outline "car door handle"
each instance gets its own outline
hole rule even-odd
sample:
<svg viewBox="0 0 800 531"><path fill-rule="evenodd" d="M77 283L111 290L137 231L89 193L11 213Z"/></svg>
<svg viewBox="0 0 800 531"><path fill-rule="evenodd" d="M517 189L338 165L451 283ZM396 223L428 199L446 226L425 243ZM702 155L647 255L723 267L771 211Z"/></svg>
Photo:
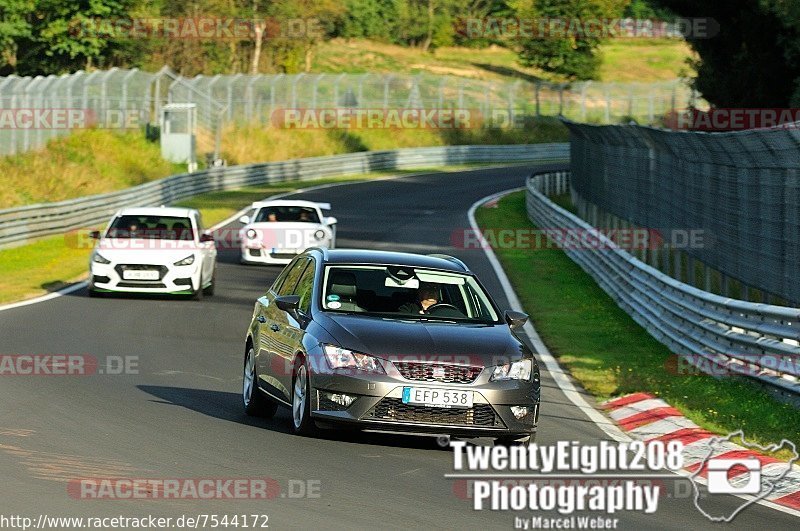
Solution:
<svg viewBox="0 0 800 531"><path fill-rule="evenodd" d="M272 324L271 326L270 324L270 329L275 332L278 332L281 328L280 326L276 324Z"/></svg>
<svg viewBox="0 0 800 531"><path fill-rule="evenodd" d="M266 319L264 316L260 315L256 318L258 322L263 324L266 323Z"/></svg>

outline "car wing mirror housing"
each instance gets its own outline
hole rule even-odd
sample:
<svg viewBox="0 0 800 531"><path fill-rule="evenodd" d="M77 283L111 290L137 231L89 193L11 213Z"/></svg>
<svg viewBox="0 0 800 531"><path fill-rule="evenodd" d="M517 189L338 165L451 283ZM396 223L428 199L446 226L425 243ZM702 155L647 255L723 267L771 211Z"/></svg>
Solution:
<svg viewBox="0 0 800 531"><path fill-rule="evenodd" d="M244 225L246 225L250 223L250 218L248 215L244 215L239 218L239 222Z"/></svg>
<svg viewBox="0 0 800 531"><path fill-rule="evenodd" d="M527 314L520 312L511 310L507 310L504 314L504 319L511 329L518 329L524 326L527 321L528 321L529 317Z"/></svg>
<svg viewBox="0 0 800 531"><path fill-rule="evenodd" d="M330 216L332 217L326 217L325 220L325 224L329 226L331 226L337 224L338 222L337 218Z"/></svg>
<svg viewBox="0 0 800 531"><path fill-rule="evenodd" d="M275 302L276 306L281 310L294 315L297 313L299 307L300 297L297 295L285 295L276 297Z"/></svg>
<svg viewBox="0 0 800 531"><path fill-rule="evenodd" d="M209 233L204 233L200 235L200 242L214 242L215 240L213 235Z"/></svg>
<svg viewBox="0 0 800 531"><path fill-rule="evenodd" d="M90 238L97 240L99 240L101 237L100 231L98 230L94 230L89 233Z"/></svg>

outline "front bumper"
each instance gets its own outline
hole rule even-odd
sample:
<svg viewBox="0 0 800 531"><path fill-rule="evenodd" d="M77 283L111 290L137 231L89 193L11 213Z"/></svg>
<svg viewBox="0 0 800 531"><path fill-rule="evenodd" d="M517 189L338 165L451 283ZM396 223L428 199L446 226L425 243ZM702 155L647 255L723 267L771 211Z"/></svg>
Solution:
<svg viewBox="0 0 800 531"><path fill-rule="evenodd" d="M312 417L320 424L346 425L354 428L381 431L440 434L468 437L521 437L535 432L538 421L540 399L538 382L522 381L509 381L489 382L490 370L484 369L474 382L465 384L410 380L403 377L396 371L387 370L387 374L353 374L359 371L350 371L346 374L327 371L312 374ZM404 387L420 387L473 392L473 406L469 408L446 408L404 404L402 398ZM347 408L332 401L327 396L331 393L345 394L358 397ZM511 407L527 407L527 413L518 418Z"/></svg>
<svg viewBox="0 0 800 531"><path fill-rule="evenodd" d="M200 282L200 272L198 263L187 266L171 266L151 264L100 264L92 261L90 268L90 289L97 291L141 293L188 294L198 290ZM159 271L159 278L150 280L135 280L123 278L124 271L129 268L155 270Z"/></svg>
<svg viewBox="0 0 800 531"><path fill-rule="evenodd" d="M305 248L282 249L278 250L269 249L265 249L258 246L250 246L241 248L241 263L265 264L284 265L289 263L299 254L303 252Z"/></svg>

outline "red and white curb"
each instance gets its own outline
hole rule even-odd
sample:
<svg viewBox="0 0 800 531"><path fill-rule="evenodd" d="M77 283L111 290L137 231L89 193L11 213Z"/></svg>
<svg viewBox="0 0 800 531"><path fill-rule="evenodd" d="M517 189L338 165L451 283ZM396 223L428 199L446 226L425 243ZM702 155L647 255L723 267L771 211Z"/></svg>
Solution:
<svg viewBox="0 0 800 531"><path fill-rule="evenodd" d="M760 462L763 476L779 476L786 468L786 461L774 458L725 440L721 437L701 428L663 400L645 393L637 393L606 401L601 406L623 431L634 439L646 442L660 441L666 443L678 441L684 444L684 472L707 480L708 472L704 463L710 459L756 459ZM800 467L794 465L783 478L776 482L774 490L763 499L776 505L800 511ZM737 485L737 477L743 480L748 474L746 470L735 468L729 471L728 476L733 485ZM714 438L720 441L709 457L710 444Z"/></svg>

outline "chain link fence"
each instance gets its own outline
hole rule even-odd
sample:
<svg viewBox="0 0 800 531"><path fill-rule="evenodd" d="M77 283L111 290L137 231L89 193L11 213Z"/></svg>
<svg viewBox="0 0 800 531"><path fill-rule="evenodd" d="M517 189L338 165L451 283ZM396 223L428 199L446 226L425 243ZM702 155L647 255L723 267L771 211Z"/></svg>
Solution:
<svg viewBox="0 0 800 531"><path fill-rule="evenodd" d="M616 221L656 230L662 235L699 233L700 239L679 246L667 236L660 249L651 249L649 260L671 271L673 276L709 291L713 280L722 294L730 296L730 279L739 283L737 297L748 300L750 289L762 291L762 301L775 296L785 303L800 304L800 188L800 123L793 127L724 133L679 132L640 126L597 126L564 121L570 130L572 185L581 214L597 223L609 224L603 214L610 214ZM666 258L671 249L673 265L655 256L658 251Z"/></svg>
<svg viewBox="0 0 800 531"><path fill-rule="evenodd" d="M507 125L522 116L564 116L584 122L617 123L633 119L641 123L655 123L672 110L688 107L697 97L683 80L650 84L584 83L556 84L533 80L493 81L435 75L367 74L221 75L184 78L165 67L156 73L119 69L46 76L0 78L0 155L21 153L42 147L50 139L81 127L101 127L129 129L158 123L161 107L166 103L196 103L198 113L197 150L219 156L222 131L227 124L254 123L269 126L274 111L281 109L359 108L364 109L408 108L415 109L470 109L497 125ZM67 115L67 119L59 121L58 113Z"/></svg>

